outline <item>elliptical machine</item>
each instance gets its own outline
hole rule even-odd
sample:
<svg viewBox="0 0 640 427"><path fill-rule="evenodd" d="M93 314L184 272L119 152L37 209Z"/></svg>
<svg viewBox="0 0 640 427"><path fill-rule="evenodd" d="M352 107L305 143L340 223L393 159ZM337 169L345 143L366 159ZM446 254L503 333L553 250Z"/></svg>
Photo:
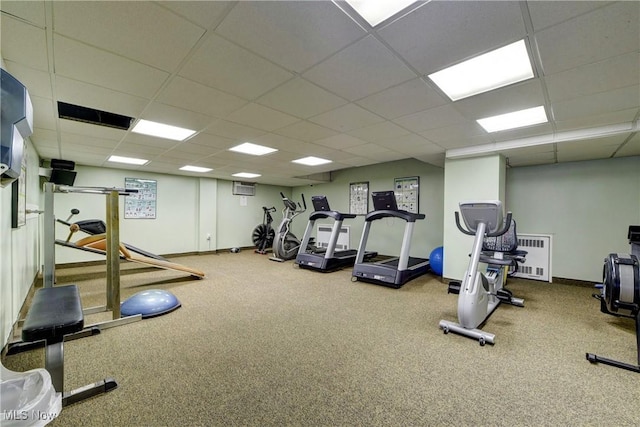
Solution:
<svg viewBox="0 0 640 427"><path fill-rule="evenodd" d="M283 218L278 228L277 233L273 242L273 256L268 259L280 262L296 258L301 242L291 231L291 225L294 218L307 210L306 202L303 194L301 195L303 206L298 202L297 204L288 198L281 192L281 196L284 204L283 214ZM307 247L311 250L315 249L313 242L309 242Z"/></svg>
<svg viewBox="0 0 640 427"><path fill-rule="evenodd" d="M266 254L268 248L272 247L275 234L275 232L271 226L273 219L270 212L275 212L277 208L263 206L263 222L255 227L252 233L252 241L256 247L255 252L261 254Z"/></svg>
<svg viewBox="0 0 640 427"><path fill-rule="evenodd" d="M439 326L445 334L453 332L477 339L480 345L494 344L495 335L478 329L501 303L524 307L524 300L513 297L512 292L505 288L507 271L517 262L524 262L526 251L517 251L517 238L511 212L507 212L507 217L503 221L502 203L498 201L475 201L460 203L460 213L455 211L455 218L458 229L465 234L475 236L471 257L463 282L450 282L448 289L449 293L459 294L458 301L458 323L441 320ZM478 271L479 262L489 264L486 273ZM497 240L490 240L491 244L485 243L485 238L498 238L501 243L497 244ZM460 223L459 214L462 215L466 229ZM482 251L489 248L490 252Z"/></svg>
<svg viewBox="0 0 640 427"><path fill-rule="evenodd" d="M598 356L592 353L586 353L586 359L592 363L601 363L638 373L640 373L640 252L640 226L629 226L628 236L632 254L624 254L612 253L604 260L602 289L600 294L592 295L601 302L601 312L616 316L633 318L635 322L637 353L637 365L622 362Z"/></svg>

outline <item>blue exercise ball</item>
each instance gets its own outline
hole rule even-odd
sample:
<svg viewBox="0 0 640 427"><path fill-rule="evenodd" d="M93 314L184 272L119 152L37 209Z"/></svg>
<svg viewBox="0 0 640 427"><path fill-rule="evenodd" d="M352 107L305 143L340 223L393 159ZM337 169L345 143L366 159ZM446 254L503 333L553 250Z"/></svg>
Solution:
<svg viewBox="0 0 640 427"><path fill-rule="evenodd" d="M133 295L121 303L121 317L136 315L140 314L144 318L152 317L162 315L170 312L180 307L181 303L171 292L163 290L154 289L139 292Z"/></svg>
<svg viewBox="0 0 640 427"><path fill-rule="evenodd" d="M433 249L430 255L429 259L431 270L439 276L442 276L443 270L443 246Z"/></svg>

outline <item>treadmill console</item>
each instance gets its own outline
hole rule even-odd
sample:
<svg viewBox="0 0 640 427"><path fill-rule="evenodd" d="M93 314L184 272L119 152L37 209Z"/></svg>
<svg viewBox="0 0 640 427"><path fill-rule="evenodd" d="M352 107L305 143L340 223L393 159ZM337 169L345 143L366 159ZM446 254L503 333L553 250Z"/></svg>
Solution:
<svg viewBox="0 0 640 427"><path fill-rule="evenodd" d="M396 199L394 191L383 191L381 192L372 192L372 198L374 207L374 211L385 210L398 210Z"/></svg>
<svg viewBox="0 0 640 427"><path fill-rule="evenodd" d="M330 211L330 208L326 196L312 196L312 202L315 211Z"/></svg>

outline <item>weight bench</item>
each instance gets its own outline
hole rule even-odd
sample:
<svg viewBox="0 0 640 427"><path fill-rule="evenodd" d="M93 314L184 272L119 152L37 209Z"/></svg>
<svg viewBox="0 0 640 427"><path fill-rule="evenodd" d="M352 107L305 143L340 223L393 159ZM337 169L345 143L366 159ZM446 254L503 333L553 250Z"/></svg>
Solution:
<svg viewBox="0 0 640 427"><path fill-rule="evenodd" d="M22 338L24 342L45 341L45 367L51 377L52 383L56 391L62 393L62 407L66 406L96 395L107 392L116 388L117 384L114 379L108 378L68 392L64 392L64 336L80 332L84 326L84 318L79 291L76 285L42 288L36 291L26 317L22 331Z"/></svg>

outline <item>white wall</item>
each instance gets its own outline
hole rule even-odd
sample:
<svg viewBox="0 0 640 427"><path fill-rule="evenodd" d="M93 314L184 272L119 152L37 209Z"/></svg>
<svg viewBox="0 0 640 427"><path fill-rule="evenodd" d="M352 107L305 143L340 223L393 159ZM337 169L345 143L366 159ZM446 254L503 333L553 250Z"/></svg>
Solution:
<svg viewBox="0 0 640 427"><path fill-rule="evenodd" d="M11 203L12 185L0 189L0 339L4 347L12 331L12 326L18 317L20 309L39 271L40 257L39 243L40 227L40 222L37 214L27 215L26 225L16 229L11 229ZM26 143L27 169L27 192L26 199L27 207L34 207L38 205L39 191L39 181L38 174L39 158L31 143L27 138Z"/></svg>
<svg viewBox="0 0 640 427"><path fill-rule="evenodd" d="M419 212L426 215L425 220L416 221L411 248L411 256L428 258L433 249L442 245L442 217L444 169L412 159L408 159L376 165L353 168L332 172L332 183L293 188L293 201L301 200L300 194L304 193L308 203L308 211L295 220L293 229L296 236L302 239L309 215L313 210L310 200L312 195L323 195L327 196L331 209L343 212L349 212L349 184L353 182L369 181L369 193L376 191L393 190L395 178L420 176ZM367 244L367 250L377 251L381 254L398 256L406 222L399 219L384 219L373 222ZM345 221L343 225L349 225L351 237L350 248L357 248L364 224L364 214L354 219ZM369 211L373 211L373 205L369 194Z"/></svg>
<svg viewBox="0 0 640 427"><path fill-rule="evenodd" d="M507 175L507 190L508 206L513 212L518 225L518 232L549 234L553 235L553 251L552 268L553 276L597 282L601 281L603 260L608 254L613 252L630 253L627 237L628 225L640 224L640 156L632 157L516 168L509 169Z"/></svg>
<svg viewBox="0 0 640 427"><path fill-rule="evenodd" d="M444 267L443 276L452 279L462 279L468 266L469 259L468 255L471 252L474 238L460 232L455 223L455 211L459 210L460 201L479 200L501 200L505 205L505 159L498 155L493 155L479 158L453 160L447 159L445 163L444 200Z"/></svg>
<svg viewBox="0 0 640 427"><path fill-rule="evenodd" d="M283 205L280 191L289 197L291 193L291 188L257 184L255 196L241 196L232 194L232 181L219 180L217 191L218 202L217 211L217 244L219 249L226 249L234 247L246 247L253 246L252 237L252 230L263 221L263 211L262 206L276 207L277 212L272 213L273 219L272 227L276 230L282 218L281 212Z"/></svg>

